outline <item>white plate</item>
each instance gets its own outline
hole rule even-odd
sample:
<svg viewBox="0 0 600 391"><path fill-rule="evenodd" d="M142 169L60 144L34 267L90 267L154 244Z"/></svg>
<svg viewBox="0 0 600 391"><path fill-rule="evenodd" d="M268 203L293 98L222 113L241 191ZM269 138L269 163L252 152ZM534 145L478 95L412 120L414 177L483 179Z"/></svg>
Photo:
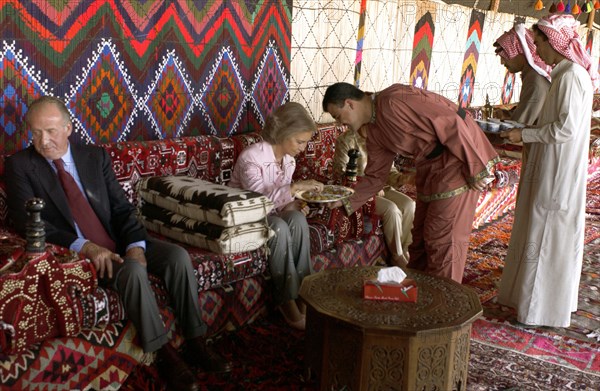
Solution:
<svg viewBox="0 0 600 391"><path fill-rule="evenodd" d="M325 185L322 192L310 191L306 190L298 193L296 197L307 202L312 203L330 203L338 201L347 198L353 194L354 190L350 188L344 186L334 185Z"/></svg>

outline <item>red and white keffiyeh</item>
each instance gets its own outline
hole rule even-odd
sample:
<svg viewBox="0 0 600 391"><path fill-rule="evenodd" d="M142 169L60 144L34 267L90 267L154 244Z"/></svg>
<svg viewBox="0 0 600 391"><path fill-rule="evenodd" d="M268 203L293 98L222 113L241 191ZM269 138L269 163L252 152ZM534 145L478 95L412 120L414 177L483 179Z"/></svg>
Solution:
<svg viewBox="0 0 600 391"><path fill-rule="evenodd" d="M600 85L600 79L597 70L592 65L592 61L584 46L580 40L577 30L580 24L572 15L566 14L555 14L541 18L537 24L538 28L546 35L552 48L569 60L580 65L586 69L590 75L595 91Z"/></svg>
<svg viewBox="0 0 600 391"><path fill-rule="evenodd" d="M528 63L536 72L550 80L551 66L543 62L537 53L532 31L525 28L524 23L516 24L514 28L504 33L496 40L495 45L499 47L496 51L497 54L506 60L510 60L520 54L524 55Z"/></svg>

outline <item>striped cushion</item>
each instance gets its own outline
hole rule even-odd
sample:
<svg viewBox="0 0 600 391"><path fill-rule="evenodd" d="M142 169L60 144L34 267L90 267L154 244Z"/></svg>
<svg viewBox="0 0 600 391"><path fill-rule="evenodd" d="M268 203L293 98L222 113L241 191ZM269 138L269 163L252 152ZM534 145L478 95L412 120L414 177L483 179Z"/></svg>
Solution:
<svg viewBox="0 0 600 391"><path fill-rule="evenodd" d="M230 187L186 176L146 177L139 182L138 191L143 201L163 208L167 210L192 219L225 227L230 227L264 220L275 205L265 196L259 193Z"/></svg>
<svg viewBox="0 0 600 391"><path fill-rule="evenodd" d="M256 222L243 224L232 227L225 227L205 222L201 222L164 209L155 205L143 203L141 210L143 223L149 230L160 234L166 237L220 254L228 254L244 252L255 250L264 245L273 234L267 223L266 219Z"/></svg>

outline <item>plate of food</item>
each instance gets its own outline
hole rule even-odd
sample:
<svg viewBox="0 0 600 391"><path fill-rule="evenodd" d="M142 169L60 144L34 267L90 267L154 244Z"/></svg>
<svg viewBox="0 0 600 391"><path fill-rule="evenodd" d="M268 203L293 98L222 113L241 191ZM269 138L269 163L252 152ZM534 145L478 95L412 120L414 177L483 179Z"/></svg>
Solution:
<svg viewBox="0 0 600 391"><path fill-rule="evenodd" d="M346 198L350 196L354 193L353 189L344 186L334 185L325 185L322 192L312 191L305 190L298 193L296 197L304 201L311 203L329 203L338 201Z"/></svg>

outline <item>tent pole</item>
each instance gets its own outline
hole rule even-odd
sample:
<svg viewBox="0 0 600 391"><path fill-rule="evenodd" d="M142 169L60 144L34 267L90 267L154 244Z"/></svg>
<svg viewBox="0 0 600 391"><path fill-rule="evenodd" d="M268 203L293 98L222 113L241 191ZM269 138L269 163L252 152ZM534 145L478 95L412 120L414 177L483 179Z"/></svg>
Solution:
<svg viewBox="0 0 600 391"><path fill-rule="evenodd" d="M593 27L595 16L596 9L594 8L592 8L588 16L587 23L587 27L588 29L592 29Z"/></svg>
<svg viewBox="0 0 600 391"><path fill-rule="evenodd" d="M490 4L489 10L492 11L497 12L499 8L499 6L500 0L492 0Z"/></svg>

